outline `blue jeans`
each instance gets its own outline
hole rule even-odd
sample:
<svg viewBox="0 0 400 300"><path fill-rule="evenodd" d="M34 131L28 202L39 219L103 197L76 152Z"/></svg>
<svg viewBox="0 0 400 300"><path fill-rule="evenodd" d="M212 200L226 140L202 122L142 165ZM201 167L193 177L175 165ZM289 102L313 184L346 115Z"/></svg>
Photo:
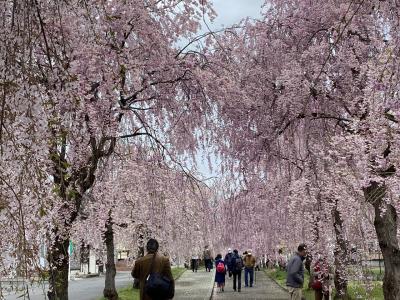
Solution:
<svg viewBox="0 0 400 300"><path fill-rule="evenodd" d="M250 274L250 287L252 287L254 278L254 268L247 268L246 266L245 271L245 286L249 286L248 278Z"/></svg>

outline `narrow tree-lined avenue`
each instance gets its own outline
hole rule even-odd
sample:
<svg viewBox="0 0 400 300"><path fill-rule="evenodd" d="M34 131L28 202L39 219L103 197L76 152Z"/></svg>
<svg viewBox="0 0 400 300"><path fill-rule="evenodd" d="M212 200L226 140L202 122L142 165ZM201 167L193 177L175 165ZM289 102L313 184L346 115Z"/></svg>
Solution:
<svg viewBox="0 0 400 300"><path fill-rule="evenodd" d="M176 290L174 299L179 300L194 299L192 300L227 299L258 299L281 300L287 299L287 292L266 276L263 272L259 272L258 282L254 289L249 289L243 290L243 294L235 293L232 288L232 280L227 280L226 292L220 293L214 287L214 272L209 273L202 270L195 274L191 272L186 272L180 276L176 284ZM101 294L101 288L104 284L103 278L96 277L94 278L78 280L70 282L69 294L71 298L85 300L96 300L100 298ZM119 289L123 288L129 285L130 281L130 275L126 272L121 272L116 278L116 283ZM43 299L41 288L32 288L30 295L31 300L38 300ZM6 300L19 300L18 295L10 295L6 296Z"/></svg>
<svg viewBox="0 0 400 300"><path fill-rule="evenodd" d="M71 274L86 275L104 272L103 296L111 300L122 299L116 283L120 270L130 271L138 259L146 254L146 242L153 237L160 243L160 253L168 257L174 266L189 266L194 256L202 260L205 247L224 257L229 247L243 252L251 249L257 258L257 265L265 267L253 299L274 299L271 277L278 281L286 274L284 264L301 242L307 244L306 271L312 282L316 262L326 265L326 282L336 299L400 299L399 197L400 139L400 3L396 0L265 0L258 16L215 30L211 24L218 14L219 1L205 0L57 0L2 0L0 7L0 235L0 299L15 282L22 290L19 294L28 299L31 284L44 284L43 299L56 300L72 299L68 292ZM245 293L232 295L215 293L213 299L247 299ZM177 283L177 300L180 282L195 275L187 271Z"/></svg>

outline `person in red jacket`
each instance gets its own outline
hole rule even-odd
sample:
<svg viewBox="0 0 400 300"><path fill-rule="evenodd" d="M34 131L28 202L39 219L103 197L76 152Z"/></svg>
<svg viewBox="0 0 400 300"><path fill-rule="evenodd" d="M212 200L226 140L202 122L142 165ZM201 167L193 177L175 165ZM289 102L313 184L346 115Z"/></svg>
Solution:
<svg viewBox="0 0 400 300"><path fill-rule="evenodd" d="M329 300L329 268L327 263L325 259L319 258L312 267L311 281L311 288L313 288L315 292L315 300Z"/></svg>
<svg viewBox="0 0 400 300"><path fill-rule="evenodd" d="M215 282L217 282L217 285L220 291L222 292L224 291L225 283L226 270L226 266L221 254L218 254L215 259L216 272L215 277Z"/></svg>

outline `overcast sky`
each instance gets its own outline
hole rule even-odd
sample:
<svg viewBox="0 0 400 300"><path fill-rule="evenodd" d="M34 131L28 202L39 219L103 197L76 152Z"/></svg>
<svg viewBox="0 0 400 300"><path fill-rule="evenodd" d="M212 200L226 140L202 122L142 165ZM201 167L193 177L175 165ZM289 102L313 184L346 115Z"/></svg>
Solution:
<svg viewBox="0 0 400 300"><path fill-rule="evenodd" d="M222 27L221 25L230 26L238 22L245 17L258 18L262 15L260 15L262 5L264 2L264 0L213 0L214 8L218 15L213 25L213 29L216 29Z"/></svg>

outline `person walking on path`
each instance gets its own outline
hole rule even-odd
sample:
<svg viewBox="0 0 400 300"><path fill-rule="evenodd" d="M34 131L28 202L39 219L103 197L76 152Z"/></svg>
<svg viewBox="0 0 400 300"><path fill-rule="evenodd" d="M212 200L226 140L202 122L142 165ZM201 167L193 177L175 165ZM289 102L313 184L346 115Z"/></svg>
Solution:
<svg viewBox="0 0 400 300"><path fill-rule="evenodd" d="M290 298L290 300L302 300L302 289L304 281L304 266L303 262L307 254L307 249L305 244L299 244L297 251L291 258L287 264L287 271L286 286L288 287Z"/></svg>
<svg viewBox="0 0 400 300"><path fill-rule="evenodd" d="M197 272L198 268L198 266L199 256L197 255L193 255L191 259L191 267L193 272Z"/></svg>
<svg viewBox="0 0 400 300"><path fill-rule="evenodd" d="M251 250L248 250L246 255L244 259L245 275L245 287L251 286L250 287L254 286L253 285L254 279L254 269L256 262L256 258L252 255ZM250 286L249 283L249 276L250 278Z"/></svg>
<svg viewBox="0 0 400 300"><path fill-rule="evenodd" d="M230 263L229 268L232 272L233 278L233 290L236 291L241 292L241 278L242 270L244 266L243 260L240 256L238 252L239 251L235 249L233 252Z"/></svg>
<svg viewBox="0 0 400 300"><path fill-rule="evenodd" d="M212 264L212 256L211 251L208 246L206 246L204 251L203 255L206 271L207 272L211 272Z"/></svg>
<svg viewBox="0 0 400 300"><path fill-rule="evenodd" d="M215 277L215 282L217 282L217 285L220 290L220 291L224 292L226 271L226 266L221 254L218 254L215 259L216 272Z"/></svg>
<svg viewBox="0 0 400 300"><path fill-rule="evenodd" d="M165 277L170 281L171 285L172 291L174 291L174 280L172 275L170 262L168 258L164 256L157 254L159 243L154 239L150 239L147 243L146 247L148 254L143 257L139 258L135 263L134 268L131 273L132 277L139 280L140 296L140 300L153 300L145 292L145 286L147 279L151 273L154 274L159 274ZM172 297L166 298L165 299L173 298L173 294Z"/></svg>
<svg viewBox="0 0 400 300"><path fill-rule="evenodd" d="M226 267L227 265L227 270L230 278L231 276L232 278L232 271L230 267L231 261L233 255L232 250L233 249L229 248L224 260Z"/></svg>
<svg viewBox="0 0 400 300"><path fill-rule="evenodd" d="M286 266L287 262L286 263L286 258L283 253L283 251L284 250L280 249L278 251L278 265L280 270L286 270Z"/></svg>

